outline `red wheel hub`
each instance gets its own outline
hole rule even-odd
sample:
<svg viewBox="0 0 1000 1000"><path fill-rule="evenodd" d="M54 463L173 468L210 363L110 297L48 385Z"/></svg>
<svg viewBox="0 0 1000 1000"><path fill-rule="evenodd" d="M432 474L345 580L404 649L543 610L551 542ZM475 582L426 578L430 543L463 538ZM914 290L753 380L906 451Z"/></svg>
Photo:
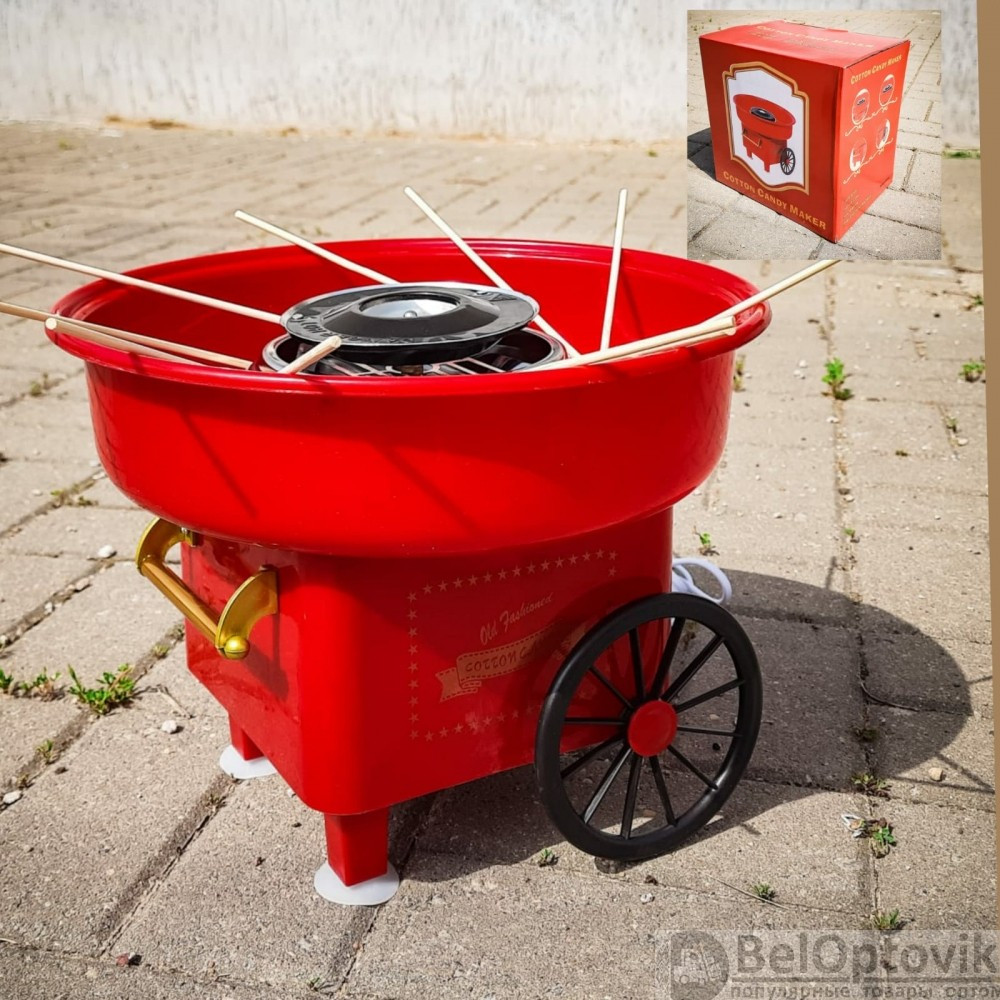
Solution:
<svg viewBox="0 0 1000 1000"><path fill-rule="evenodd" d="M677 713L671 704L658 699L644 704L635 711L628 723L627 736L630 748L640 756L649 757L661 753L674 739L677 729Z"/></svg>

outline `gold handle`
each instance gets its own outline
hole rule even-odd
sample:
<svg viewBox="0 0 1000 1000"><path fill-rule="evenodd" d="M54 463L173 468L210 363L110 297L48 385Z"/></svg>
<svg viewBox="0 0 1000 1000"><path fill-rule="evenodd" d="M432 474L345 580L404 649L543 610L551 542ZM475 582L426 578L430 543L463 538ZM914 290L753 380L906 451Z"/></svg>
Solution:
<svg viewBox="0 0 1000 1000"><path fill-rule="evenodd" d="M212 640L219 653L228 659L236 660L244 658L249 650L249 635L256 622L263 616L277 613L277 575L275 570L265 567L247 579L232 595L217 621L212 611L201 599L191 592L180 578L165 565L166 554L176 544L182 541L193 542L191 532L161 518L156 518L145 529L137 548L136 562L139 572L152 582L206 637Z"/></svg>

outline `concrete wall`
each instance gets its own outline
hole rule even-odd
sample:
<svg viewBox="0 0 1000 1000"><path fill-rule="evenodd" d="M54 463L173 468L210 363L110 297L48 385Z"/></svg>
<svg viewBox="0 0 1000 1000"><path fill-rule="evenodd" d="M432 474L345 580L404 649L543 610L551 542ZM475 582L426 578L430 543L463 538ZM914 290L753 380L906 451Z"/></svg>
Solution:
<svg viewBox="0 0 1000 1000"><path fill-rule="evenodd" d="M207 126L421 133L431 135L487 135L515 139L652 141L685 134L685 4L676 0L193 0L0 0L0 119L95 123L110 115L139 120L160 118ZM947 103L953 110L950 142L968 142L978 134L975 20L975 0L814 0L810 3L696 0L689 5L704 8L942 9Z"/></svg>

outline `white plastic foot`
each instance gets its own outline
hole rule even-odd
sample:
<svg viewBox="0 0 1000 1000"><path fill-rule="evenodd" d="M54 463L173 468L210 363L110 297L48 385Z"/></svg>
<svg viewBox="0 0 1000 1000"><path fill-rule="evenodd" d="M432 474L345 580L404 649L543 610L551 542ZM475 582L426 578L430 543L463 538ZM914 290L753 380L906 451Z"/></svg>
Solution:
<svg viewBox="0 0 1000 1000"><path fill-rule="evenodd" d="M273 764L264 756L248 760L242 757L233 746L229 745L223 751L219 760L219 766L226 773L236 779L243 780L264 777L277 773Z"/></svg>
<svg viewBox="0 0 1000 1000"><path fill-rule="evenodd" d="M321 897L329 901L351 906L376 905L385 902L394 896L399 886L399 875L390 863L384 875L350 886L345 885L328 863L324 863L317 871L314 878L314 888Z"/></svg>

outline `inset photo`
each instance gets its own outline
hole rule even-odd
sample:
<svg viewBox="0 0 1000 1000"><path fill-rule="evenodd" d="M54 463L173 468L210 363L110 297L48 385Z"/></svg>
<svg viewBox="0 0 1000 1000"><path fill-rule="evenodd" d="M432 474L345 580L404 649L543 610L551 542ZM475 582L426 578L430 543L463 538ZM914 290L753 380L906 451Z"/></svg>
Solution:
<svg viewBox="0 0 1000 1000"><path fill-rule="evenodd" d="M856 257L895 259L939 259L941 255L941 128L940 13L936 11L791 11L688 11L688 256L699 260Z"/></svg>

